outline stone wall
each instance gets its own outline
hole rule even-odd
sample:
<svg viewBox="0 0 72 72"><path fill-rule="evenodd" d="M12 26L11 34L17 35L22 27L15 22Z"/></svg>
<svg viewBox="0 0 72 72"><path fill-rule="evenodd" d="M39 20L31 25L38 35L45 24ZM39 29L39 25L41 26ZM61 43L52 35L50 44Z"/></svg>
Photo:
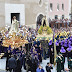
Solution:
<svg viewBox="0 0 72 72"><path fill-rule="evenodd" d="M46 5L44 3L42 7L39 6L38 3L39 0L0 0L0 27L4 27L5 25L5 3L12 4L24 4L25 6L25 25L29 25L30 26L31 25L36 26L36 18L39 13L44 13L42 14L46 15L45 12L45 7Z"/></svg>
<svg viewBox="0 0 72 72"><path fill-rule="evenodd" d="M3 27L5 23L5 7L4 0L2 0L4 1L0 0L0 27Z"/></svg>

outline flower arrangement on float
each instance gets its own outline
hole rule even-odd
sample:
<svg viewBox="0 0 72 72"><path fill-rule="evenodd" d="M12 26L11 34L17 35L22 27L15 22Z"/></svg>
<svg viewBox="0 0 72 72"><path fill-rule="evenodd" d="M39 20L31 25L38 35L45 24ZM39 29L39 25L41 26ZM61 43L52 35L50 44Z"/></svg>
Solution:
<svg viewBox="0 0 72 72"><path fill-rule="evenodd" d="M50 39L53 37L53 33L52 29L48 26L44 26L44 27L41 25L38 31L39 34L37 36L38 39L47 39L45 40Z"/></svg>

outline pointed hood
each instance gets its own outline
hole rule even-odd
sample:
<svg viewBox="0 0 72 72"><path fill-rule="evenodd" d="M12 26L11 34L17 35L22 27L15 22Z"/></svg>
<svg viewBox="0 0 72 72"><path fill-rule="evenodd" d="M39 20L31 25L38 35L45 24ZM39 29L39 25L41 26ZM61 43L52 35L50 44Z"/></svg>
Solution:
<svg viewBox="0 0 72 72"><path fill-rule="evenodd" d="M67 51L63 48L65 47L61 47L61 48L60 52L63 53L65 53Z"/></svg>

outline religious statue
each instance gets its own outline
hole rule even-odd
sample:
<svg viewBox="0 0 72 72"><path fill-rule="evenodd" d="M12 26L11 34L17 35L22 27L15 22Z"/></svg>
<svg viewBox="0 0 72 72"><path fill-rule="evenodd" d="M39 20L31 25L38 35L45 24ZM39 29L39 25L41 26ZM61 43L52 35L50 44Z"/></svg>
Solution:
<svg viewBox="0 0 72 72"><path fill-rule="evenodd" d="M42 23L43 27L46 26L50 26L48 25L48 21L45 15L42 19Z"/></svg>
<svg viewBox="0 0 72 72"><path fill-rule="evenodd" d="M49 27L48 22L46 16L44 16L42 20L42 24L39 29L38 32L40 34L45 35L43 36L48 35L52 33L52 29Z"/></svg>
<svg viewBox="0 0 72 72"><path fill-rule="evenodd" d="M12 33L15 32L17 33L18 32L19 22L16 18L16 16L13 16L11 28L9 32L10 35Z"/></svg>

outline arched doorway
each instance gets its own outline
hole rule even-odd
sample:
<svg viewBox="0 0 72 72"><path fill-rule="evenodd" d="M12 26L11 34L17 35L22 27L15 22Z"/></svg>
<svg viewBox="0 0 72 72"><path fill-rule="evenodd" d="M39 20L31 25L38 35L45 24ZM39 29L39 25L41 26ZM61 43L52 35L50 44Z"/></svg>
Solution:
<svg viewBox="0 0 72 72"><path fill-rule="evenodd" d="M42 21L43 15L44 14L39 14L37 18L37 27L39 24L40 26Z"/></svg>

